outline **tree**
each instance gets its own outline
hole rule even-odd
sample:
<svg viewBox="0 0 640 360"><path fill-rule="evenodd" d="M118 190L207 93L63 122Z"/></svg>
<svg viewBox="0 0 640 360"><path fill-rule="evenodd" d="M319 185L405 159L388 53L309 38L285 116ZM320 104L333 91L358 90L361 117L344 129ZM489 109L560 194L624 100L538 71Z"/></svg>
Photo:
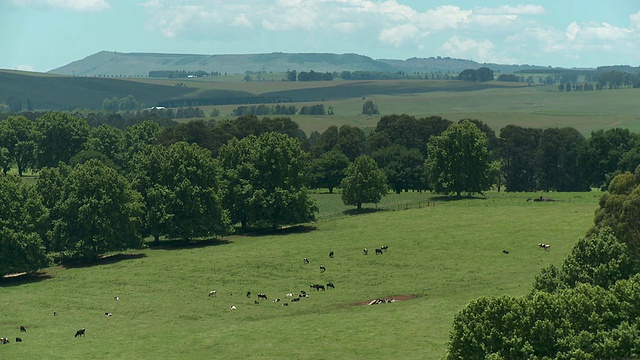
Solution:
<svg viewBox="0 0 640 360"><path fill-rule="evenodd" d="M143 216L143 234L153 236L156 242L163 235L188 241L194 238L228 233L230 227L228 215L222 206L220 183L221 169L214 161L210 151L197 145L178 141L167 148L161 145L149 146L135 155L130 166L132 170L130 174L132 186L142 194L144 207Z"/></svg>
<svg viewBox="0 0 640 360"><path fill-rule="evenodd" d="M380 114L377 106L373 101L369 100L367 100L363 105L362 111L362 115L367 115L369 116L376 115Z"/></svg>
<svg viewBox="0 0 640 360"><path fill-rule="evenodd" d="M472 193L480 193L491 188L490 173L491 155L487 147L487 137L473 122L463 121L451 125L442 135L431 138L428 144L428 154L426 165L429 183L436 192L446 194L455 194L459 197L462 192Z"/></svg>
<svg viewBox="0 0 640 360"><path fill-rule="evenodd" d="M140 194L132 189L128 181L115 170L97 160L90 160L72 167L61 163L59 170L42 169L46 175L38 179L37 186L40 195L49 191L58 194L48 194L45 204L54 205L49 209L51 225L47 233L47 247L52 251L57 251L73 259L94 260L100 255L110 251L118 251L130 248L139 248L143 243L138 231L141 203Z"/></svg>
<svg viewBox="0 0 640 360"><path fill-rule="evenodd" d="M327 188L329 193L333 193L333 189L340 186L340 184L345 175L345 171L350 163L349 159L342 153L336 150L332 150L321 155L319 158L312 160L308 172L310 187L315 189L322 188Z"/></svg>
<svg viewBox="0 0 640 360"><path fill-rule="evenodd" d="M574 128L549 128L543 130L536 154L537 172L538 186L545 191L584 191L590 189L582 178L582 173L578 166L578 151L583 148L584 142L584 137Z"/></svg>
<svg viewBox="0 0 640 360"><path fill-rule="evenodd" d="M364 153L366 145L366 137L363 130L360 128L347 125L340 126L337 142L331 150L337 150L345 154L352 162L357 157Z"/></svg>
<svg viewBox="0 0 640 360"><path fill-rule="evenodd" d="M81 151L88 137L89 131L89 127L86 121L69 114L61 112L50 112L37 119L35 124L36 138L36 152L37 168L52 167L57 166L59 161L67 163L72 156Z"/></svg>
<svg viewBox="0 0 640 360"><path fill-rule="evenodd" d="M325 153L330 151L337 145L339 137L339 130L337 126L333 125L326 129L312 146L312 155L316 158Z"/></svg>
<svg viewBox="0 0 640 360"><path fill-rule="evenodd" d="M379 167L386 175L389 187L398 194L403 190L422 190L427 188L426 183L424 165L424 158L418 149L408 149L400 145L393 145L393 146L374 151L371 155L375 160Z"/></svg>
<svg viewBox="0 0 640 360"><path fill-rule="evenodd" d="M388 191L386 177L383 171L379 169L375 161L370 157L366 155L361 155L345 170L345 178L341 181L342 195L342 200L345 205L355 205L359 211L364 203L378 203Z"/></svg>
<svg viewBox="0 0 640 360"><path fill-rule="evenodd" d="M220 148L218 159L223 169L223 180L226 190L223 200L224 205L230 212L232 223L239 222L245 232L250 225L269 226L274 229L281 225L298 224L313 220L318 209L316 204L308 195L305 185L308 156L300 147L300 141L283 134L271 132L256 136L249 136L241 140L234 139Z"/></svg>
<svg viewBox="0 0 640 360"><path fill-rule="evenodd" d="M533 191L537 189L536 176L537 169L535 161L538 148L542 135L543 129L524 128L516 125L508 125L500 130L500 140L501 146L499 152L503 160L503 167L506 191Z"/></svg>
<svg viewBox="0 0 640 360"><path fill-rule="evenodd" d="M21 115L19 116L10 116L5 120L0 123L0 144L7 149L9 158L16 163L18 170L18 174L21 178L25 169L35 166L35 141L34 123Z"/></svg>
<svg viewBox="0 0 640 360"><path fill-rule="evenodd" d="M94 151L103 154L113 161L117 160L120 153L120 147L124 134L122 130L106 124L102 124L90 130L90 132L87 141L85 144L84 149L90 151Z"/></svg>
<svg viewBox="0 0 640 360"><path fill-rule="evenodd" d="M134 155L136 153L144 149L148 145L154 144L156 141L156 136L160 130L159 126L156 122L149 120L145 120L144 122L127 127L124 132L120 144L119 149L120 149L117 163L123 168L127 168L130 160Z"/></svg>
<svg viewBox="0 0 640 360"><path fill-rule="evenodd" d="M42 202L40 197L33 187L14 176L0 175L0 250L0 276L8 274L24 272L33 272L50 264L42 241L48 213Z"/></svg>

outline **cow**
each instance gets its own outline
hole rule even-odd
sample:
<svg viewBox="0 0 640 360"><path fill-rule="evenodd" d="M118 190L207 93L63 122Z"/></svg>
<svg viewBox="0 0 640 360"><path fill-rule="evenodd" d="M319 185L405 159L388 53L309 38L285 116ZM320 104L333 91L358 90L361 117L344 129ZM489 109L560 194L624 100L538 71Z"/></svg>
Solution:
<svg viewBox="0 0 640 360"><path fill-rule="evenodd" d="M115 301L119 301L119 297L117 296L115 296L114 299Z"/></svg>
<svg viewBox="0 0 640 360"><path fill-rule="evenodd" d="M218 291L213 290L211 291L210 291L208 296L211 297L212 297L216 296L217 292Z"/></svg>
<svg viewBox="0 0 640 360"><path fill-rule="evenodd" d="M321 288L324 292L325 288L324 285L318 284L317 284L310 285L310 288L315 288L318 292Z"/></svg>
<svg viewBox="0 0 640 360"><path fill-rule="evenodd" d="M309 264L309 260L305 257L304 259L303 257L303 263L305 264Z"/></svg>
<svg viewBox="0 0 640 360"><path fill-rule="evenodd" d="M507 254L511 253L507 250L503 250L502 253Z"/></svg>
<svg viewBox="0 0 640 360"><path fill-rule="evenodd" d="M291 299L291 302L296 302L300 301L300 300L299 296L298 298L295 298Z"/></svg>
<svg viewBox="0 0 640 360"><path fill-rule="evenodd" d="M232 310L236 310L237 309L236 306L233 305L229 308Z"/></svg>
<svg viewBox="0 0 640 360"><path fill-rule="evenodd" d="M377 255L379 254L383 254L383 251L380 249L376 248L375 250L375 254Z"/></svg>
<svg viewBox="0 0 640 360"><path fill-rule="evenodd" d="M542 243L539 243L538 245L540 249L549 250L549 249L551 245Z"/></svg>
<svg viewBox="0 0 640 360"><path fill-rule="evenodd" d="M366 255L368 254L368 249L366 248L363 249L363 254Z"/></svg>
<svg viewBox="0 0 640 360"><path fill-rule="evenodd" d="M386 246L381 246L380 249L385 251L388 250L388 246L384 245Z"/></svg>
<svg viewBox="0 0 640 360"><path fill-rule="evenodd" d="M248 298L252 297L251 296L251 292L249 291L247 291L246 296Z"/></svg>
<svg viewBox="0 0 640 360"><path fill-rule="evenodd" d="M321 272L325 272L326 270L325 266L323 265L321 265L320 268Z"/></svg>
<svg viewBox="0 0 640 360"><path fill-rule="evenodd" d="M105 312L105 316L111 317L112 315L113 314L109 312Z"/></svg>
<svg viewBox="0 0 640 360"><path fill-rule="evenodd" d="M331 282L330 282L326 284L327 289L331 288L334 289L335 289L335 287L333 283Z"/></svg>
<svg viewBox="0 0 640 360"><path fill-rule="evenodd" d="M260 292L257 296L258 298L262 298L263 299L268 300L267 296L265 294L261 293Z"/></svg>
<svg viewBox="0 0 640 360"><path fill-rule="evenodd" d="M80 328L82 329L77 330L74 337L85 336L85 333L86 329L84 328Z"/></svg>
<svg viewBox="0 0 640 360"><path fill-rule="evenodd" d="M5 344L9 343L9 339L7 338L3 338L5 337L1 338L0 339L0 344Z"/></svg>
<svg viewBox="0 0 640 360"><path fill-rule="evenodd" d="M53 314L53 316L58 316L58 313L54 311Z"/></svg>
<svg viewBox="0 0 640 360"><path fill-rule="evenodd" d="M16 337L16 342L22 342L22 338L18 337Z"/></svg>
<svg viewBox="0 0 640 360"><path fill-rule="evenodd" d="M20 331L22 332L26 332L27 331L25 327L24 326L20 326Z"/></svg>
<svg viewBox="0 0 640 360"><path fill-rule="evenodd" d="M330 251L329 253L329 257L332 258L334 257L334 251Z"/></svg>
<svg viewBox="0 0 640 360"><path fill-rule="evenodd" d="M255 305L259 304L259 301L258 300L254 300L254 304L257 304Z"/></svg>
<svg viewBox="0 0 640 360"><path fill-rule="evenodd" d="M276 298L276 299L272 301L275 303L277 303L281 301L281 299L280 298Z"/></svg>

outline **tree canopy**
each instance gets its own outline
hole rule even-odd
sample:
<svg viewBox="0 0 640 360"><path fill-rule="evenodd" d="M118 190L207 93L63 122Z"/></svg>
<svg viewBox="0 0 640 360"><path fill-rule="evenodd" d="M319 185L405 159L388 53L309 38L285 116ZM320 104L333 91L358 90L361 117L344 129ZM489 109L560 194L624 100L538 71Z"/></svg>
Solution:
<svg viewBox="0 0 640 360"><path fill-rule="evenodd" d="M345 178L341 181L342 195L342 200L345 205L352 205L360 209L364 203L378 203L388 191L386 177L383 171L379 169L375 161L370 157L366 155L361 155L352 162L345 172Z"/></svg>

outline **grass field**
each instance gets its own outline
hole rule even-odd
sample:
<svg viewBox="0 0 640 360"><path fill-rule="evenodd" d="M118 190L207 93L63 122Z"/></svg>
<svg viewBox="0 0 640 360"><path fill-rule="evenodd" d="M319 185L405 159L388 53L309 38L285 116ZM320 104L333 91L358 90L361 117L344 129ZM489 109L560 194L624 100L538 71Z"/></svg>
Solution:
<svg viewBox="0 0 640 360"><path fill-rule="evenodd" d="M320 206L320 221L305 229L260 236L233 236L221 240L201 241L189 247L162 246L119 254L93 266L47 268L39 278L0 281L0 337L11 337L12 343L0 346L1 359L266 359L438 359L444 354L453 315L473 298L506 294L517 296L527 293L538 270L550 264L558 265L591 224L600 192L544 194L559 201L542 203L524 201L541 194L513 193L489 193L486 198L449 200L418 193L391 194L377 207L366 206L370 211L357 215L341 204L339 194L313 194ZM333 282L337 289L310 293L310 298L284 306L270 300L309 289L309 284ZM392 304L361 306L352 304L396 295L412 295L416 298ZM388 244L389 250L382 255L374 255L373 248ZM253 304L258 291L267 294L269 300ZM537 248L539 241L553 245L548 253ZM86 337L74 338L75 330L86 327ZM216 298L207 297L209 290L218 290ZM15 336L23 337L23 343L13 343ZM18 331L20 324L27 328L26 334ZM362 252L364 246L371 250L366 257ZM249 299L244 295L248 290L255 294ZM319 269L321 263L328 269L322 274ZM334 259L328 258L328 251L335 251ZM303 257L309 258L310 264L303 264Z"/></svg>

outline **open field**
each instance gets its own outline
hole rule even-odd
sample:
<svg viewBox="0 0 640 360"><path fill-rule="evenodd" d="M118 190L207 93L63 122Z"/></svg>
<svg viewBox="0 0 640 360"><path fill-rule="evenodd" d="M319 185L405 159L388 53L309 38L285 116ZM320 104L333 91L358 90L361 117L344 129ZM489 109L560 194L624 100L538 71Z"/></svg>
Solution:
<svg viewBox="0 0 640 360"><path fill-rule="evenodd" d="M319 222L312 229L260 236L234 236L221 240L201 241L187 248L169 245L119 254L94 266L47 269L40 278L0 281L0 337L11 337L12 343L0 346L0 359L243 359L250 358L273 359L291 358L316 359L438 359L444 354L452 317L470 300L481 296L522 295L529 291L534 277L541 268L551 264L558 265L591 224L601 192L543 194L559 201L540 203L524 201L542 194L512 193L488 193L486 198L449 201L424 193L389 194L378 208L411 208L399 211L378 211L353 216L341 203L339 194L314 194L321 208ZM310 293L310 298L284 306L270 301L289 292L309 291L309 284L333 282L337 289ZM351 304L394 295L413 295L414 299L392 304L357 306ZM373 248L388 244L389 250L382 255L374 255ZM254 304L258 292L266 293L270 300ZM537 247L538 242L553 244L548 253ZM86 337L72 337L78 328L86 328ZM426 200L436 200L435 206L423 206ZM208 291L217 290L217 297L208 298ZM17 335L23 338L23 343L12 342ZM361 254L364 247L371 249L368 256ZM27 328L26 334L18 331L20 324ZM319 269L321 263L328 269L322 274ZM328 251L335 251L334 259L328 258ZM244 295L247 291L253 292L251 300ZM303 257L309 258L310 264L303 264Z"/></svg>

